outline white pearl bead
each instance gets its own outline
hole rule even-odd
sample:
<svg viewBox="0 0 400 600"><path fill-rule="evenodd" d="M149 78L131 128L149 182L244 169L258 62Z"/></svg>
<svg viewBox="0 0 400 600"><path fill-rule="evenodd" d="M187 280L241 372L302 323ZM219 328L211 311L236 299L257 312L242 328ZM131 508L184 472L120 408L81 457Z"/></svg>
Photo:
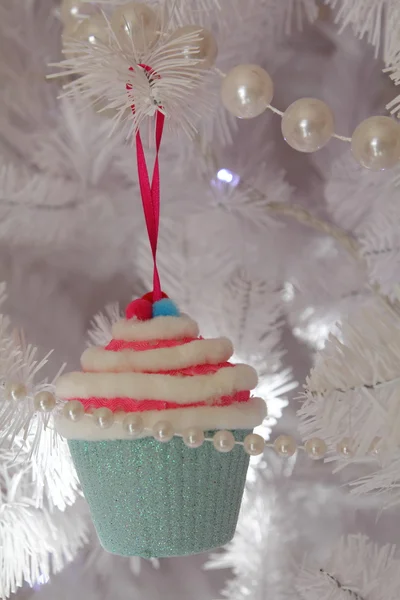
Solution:
<svg viewBox="0 0 400 600"><path fill-rule="evenodd" d="M325 455L327 450L327 446L323 439L317 438L313 438L308 440L305 444L305 450L309 457L315 460L322 459Z"/></svg>
<svg viewBox="0 0 400 600"><path fill-rule="evenodd" d="M290 105L284 113L281 124L282 133L285 140L291 147L298 151L307 153L314 152L326 145L331 138L334 132L334 117L332 112L328 105L320 100L312 98L301 98Z"/></svg>
<svg viewBox="0 0 400 600"><path fill-rule="evenodd" d="M179 28L174 32L169 41L177 40L176 44L170 45L175 49L179 49L179 53L183 59L200 61L199 65L202 68L210 68L214 63L218 53L218 48L214 37L211 32L197 25L189 25ZM183 41L181 38L190 34L195 34L199 41Z"/></svg>
<svg viewBox="0 0 400 600"><path fill-rule="evenodd" d="M82 4L79 0L63 0L61 6L61 18L64 24L68 26L73 22L77 22L81 18L81 14Z"/></svg>
<svg viewBox="0 0 400 600"><path fill-rule="evenodd" d="M27 395L27 388L23 383L19 383L15 382L16 383L10 383L6 386L5 393L8 398L12 400L17 401L24 400Z"/></svg>
<svg viewBox="0 0 400 600"><path fill-rule="evenodd" d="M392 118L383 116L374 116L362 121L355 130L352 136L351 147L354 158L364 167L375 171L389 169L399 163L400 159L400 124Z"/></svg>
<svg viewBox="0 0 400 600"><path fill-rule="evenodd" d="M103 429L108 429L113 425L114 421L114 414L109 408L105 407L101 407L93 411L92 415L93 419L97 426Z"/></svg>
<svg viewBox="0 0 400 600"><path fill-rule="evenodd" d="M123 429L132 437L138 437L143 432L144 426L143 419L139 414L133 413L128 413L124 418L122 424Z"/></svg>
<svg viewBox="0 0 400 600"><path fill-rule="evenodd" d="M223 104L227 110L237 117L247 119L255 117L264 112L272 100L274 91L272 79L266 71L257 65L249 64L243 64L235 67L229 71L222 81L221 90L221 99Z"/></svg>
<svg viewBox="0 0 400 600"><path fill-rule="evenodd" d="M117 8L114 12L111 19L111 26L119 42L124 50L128 51L132 51L132 40L136 51L141 52L152 45L158 37L160 27L159 18L156 12L146 4L134 2L130 2Z"/></svg>
<svg viewBox="0 0 400 600"><path fill-rule="evenodd" d="M205 438L204 433L199 427L190 427L183 432L183 440L186 446L190 448L196 448L200 447L203 443Z"/></svg>
<svg viewBox="0 0 400 600"><path fill-rule="evenodd" d="M213 438L213 444L215 449L221 453L225 453L230 452L234 448L235 444L235 439L233 434L229 431L225 430L221 430L216 433Z"/></svg>
<svg viewBox="0 0 400 600"><path fill-rule="evenodd" d="M373 456L378 456L380 451L380 448L382 443L382 439L379 437L375 437L371 443L371 444L369 448L368 453Z"/></svg>
<svg viewBox="0 0 400 600"><path fill-rule="evenodd" d="M297 444L295 440L292 436L286 435L279 435L274 442L274 448L276 452L279 456L286 457L290 457L294 455L297 449Z"/></svg>
<svg viewBox="0 0 400 600"><path fill-rule="evenodd" d="M347 437L337 444L337 453L347 458L351 457L354 453L352 448L352 444L350 438Z"/></svg>
<svg viewBox="0 0 400 600"><path fill-rule="evenodd" d="M37 411L46 412L51 412L56 405L56 401L55 397L51 392L47 391L43 391L36 394L34 398L34 406Z"/></svg>
<svg viewBox="0 0 400 600"><path fill-rule="evenodd" d="M171 423L167 421L159 421L154 425L153 430L153 434L154 438L160 442L169 442L173 438L174 434L174 430Z"/></svg>
<svg viewBox="0 0 400 600"><path fill-rule="evenodd" d="M94 15L94 16L86 19L81 23L71 35L78 40L88 42L94 45L100 43L106 44L109 42L110 32L105 18L101 15Z"/></svg>
<svg viewBox="0 0 400 600"><path fill-rule="evenodd" d="M254 456L262 454L264 450L265 446L265 441L260 435L256 434L250 434L244 438L244 449L248 455Z"/></svg>
<svg viewBox="0 0 400 600"><path fill-rule="evenodd" d="M73 400L66 403L63 409L63 413L66 418L74 422L79 421L83 417L85 412L82 403L76 400Z"/></svg>

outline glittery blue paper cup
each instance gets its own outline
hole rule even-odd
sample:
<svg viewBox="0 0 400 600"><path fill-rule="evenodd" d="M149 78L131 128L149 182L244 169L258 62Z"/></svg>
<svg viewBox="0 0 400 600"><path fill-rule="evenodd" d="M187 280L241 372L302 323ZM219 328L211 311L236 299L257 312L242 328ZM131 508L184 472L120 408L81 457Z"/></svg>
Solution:
<svg viewBox="0 0 400 600"><path fill-rule="evenodd" d="M235 532L249 460L248 456L240 445L236 445L231 452L224 454L215 450L212 443L206 442L198 449L187 448L180 437L174 437L169 443L161 443L150 437L137 440L88 441L80 440L69 440L69 446L78 474L101 543L108 552L126 556L156 557L179 556L200 553L222 546L231 540ZM238 430L232 432L239 442L252 431Z"/></svg>

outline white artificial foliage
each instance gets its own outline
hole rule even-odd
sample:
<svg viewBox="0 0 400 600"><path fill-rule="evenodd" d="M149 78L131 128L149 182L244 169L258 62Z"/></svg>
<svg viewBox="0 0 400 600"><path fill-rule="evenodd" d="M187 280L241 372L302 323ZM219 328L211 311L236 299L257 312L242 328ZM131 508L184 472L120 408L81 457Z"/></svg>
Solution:
<svg viewBox="0 0 400 600"><path fill-rule="evenodd" d="M387 189L388 185L388 180L392 181L393 177L392 173L384 172L372 172L362 168L353 158L350 151L346 151L333 162L330 177L325 188L325 196L331 216L338 225L352 229L360 226L371 213L373 209L379 211L382 201L382 188Z"/></svg>
<svg viewBox="0 0 400 600"><path fill-rule="evenodd" d="M285 311L293 333L297 338L304 341L313 349L323 349L330 333L336 331L338 324L369 297L368 282L365 271L360 261L356 260L342 249L332 240L322 237L310 241L304 240L298 257L294 259L292 268L284 287L283 299L285 303ZM314 256L313 269L307 268L307 258L310 254Z"/></svg>
<svg viewBox="0 0 400 600"><path fill-rule="evenodd" d="M199 322L202 333L206 336L216 334L219 330L219 321L214 319L214 315L219 315L219 306L208 302L207 291L210 286L214 291L215 297L221 283L221 274L227 271L230 265L234 265L234 258L223 235L219 241L219 250L217 255L207 242L207 238L196 240L195 232L198 227L199 213L193 217L185 218L179 217L173 219L163 218L163 227L160 231L157 262L163 290L176 302L182 311L187 312ZM145 231L139 239L138 249L136 258L138 271L145 286L145 291L152 289L153 262L147 235ZM221 221L216 221L218 227Z"/></svg>
<svg viewBox="0 0 400 600"><path fill-rule="evenodd" d="M305 399L298 413L300 421L299 425L303 438L320 437L326 441L339 465L344 466L361 459L373 462L376 458L375 450L380 461L385 465L397 454L400 442L399 434L400 344L400 318L398 312L387 305L383 299L378 298L349 315L340 328L339 337L330 335L324 348L320 351L315 365L306 381ZM349 439L352 454L346 459L337 454L336 447L345 438Z"/></svg>
<svg viewBox="0 0 400 600"><path fill-rule="evenodd" d="M122 48L109 25L109 40L108 44L77 41L72 38L66 40L65 47L66 59L57 65L62 70L58 75L79 75L63 86L66 94L73 95L78 91L88 105L101 100L104 104L104 110L114 109L116 123L123 121L128 125L129 132L136 131L147 117L153 117L158 110L164 114L168 123L178 131L182 129L189 135L194 135L200 115L210 110L209 94L202 94L202 88L211 75L210 71L202 67L198 59L182 55L179 44L193 45L193 55L200 39L199 32L184 33L171 40L172 30L163 31L155 45L140 51L136 49L132 38L132 48L128 51Z"/></svg>
<svg viewBox="0 0 400 600"><path fill-rule="evenodd" d="M0 376L1 382L0 427L0 537L2 541L0 549L0 597L7 597L25 582L31 585L43 578L47 580L52 572L57 572L72 559L85 540L85 518L78 510L70 508L75 502L79 493L77 477L65 442L55 433L51 414L38 412L34 405L34 394L44 391L54 392L54 381L38 380L38 375L46 364L48 356L43 359L37 359L38 349L26 343L22 335L13 330L9 318L0 314ZM10 397L9 387L16 384L25 386L27 396L16 401ZM6 295L6 284L0 284L0 304L4 302ZM76 524L71 527L71 510Z"/></svg>
<svg viewBox="0 0 400 600"><path fill-rule="evenodd" d="M19 491L20 477L15 477L10 480L4 477L0 471L2 485L7 484L8 494L0 506L0 534L2 542L0 549L0 598L7 598L25 583L32 587L36 584L49 580L52 573L56 573L75 557L77 552L87 540L87 513L83 507L71 509L65 512L57 511L51 512L46 508L39 510L34 507L29 496L23 496Z"/></svg>
<svg viewBox="0 0 400 600"><path fill-rule="evenodd" d="M210 200L209 207L231 215L243 222L248 222L258 228L274 225L276 226L277 222L268 211L268 204L275 201L284 202L290 197L290 188L280 173L274 173L274 185L270 182L266 191L258 191L264 187L255 181L253 186L246 187L246 185L240 184L240 176L236 173L232 175L238 180L236 184L224 182L218 179L219 169L210 180ZM267 165L260 165L262 170L260 174L261 179L263 170L267 170Z"/></svg>
<svg viewBox="0 0 400 600"><path fill-rule="evenodd" d="M351 535L340 539L333 549L330 558L324 561L321 557L314 556L304 563L295 581L295 587L302 600L396 600L399 594L400 584L400 562L394 545L390 544L379 546L371 541L365 536L359 535Z"/></svg>
<svg viewBox="0 0 400 600"><path fill-rule="evenodd" d="M400 280L400 214L397 208L392 207L392 209L375 214L358 232L358 238L361 248L361 255L367 261L370 283L379 285L381 292L395 300L398 296Z"/></svg>
<svg viewBox="0 0 400 600"><path fill-rule="evenodd" d="M112 325L124 316L121 311L119 303L115 302L106 306L103 311L96 314L92 319L90 328L88 331L88 346L107 346L112 339Z"/></svg>
<svg viewBox="0 0 400 600"><path fill-rule="evenodd" d="M46 364L50 354L41 359L37 359L38 349L24 342L24 338L16 331L11 331L7 318L0 315L0 374L2 402L0 408L1 427L0 432L0 443L5 444L13 443L17 435L23 435L25 440L29 435L32 439L31 452L33 456L38 449L41 434L49 425L50 413L38 412L34 405L34 398L36 394L45 391L54 392L54 381L50 382L46 379L42 381L37 381L37 375ZM26 391L26 395L19 401L13 399L11 389L17 385L22 385Z"/></svg>
<svg viewBox="0 0 400 600"><path fill-rule="evenodd" d="M295 29L302 29L306 21L312 22L318 17L318 4L316 0L281 0L279 3L274 0L259 0L264 9L267 18L271 20L275 25L275 34L277 37L283 34L288 35Z"/></svg>
<svg viewBox="0 0 400 600"><path fill-rule="evenodd" d="M346 26L351 25L355 33L361 38L365 36L369 43L373 44L378 52L382 42L381 36L383 31L386 32L386 28L391 25L390 21L391 9L394 3L393 0L327 0L327 3L337 10L335 18L337 22L341 23L343 30Z"/></svg>
<svg viewBox="0 0 400 600"><path fill-rule="evenodd" d="M281 293L274 281L261 280L251 276L243 269L234 271L221 289L220 305L223 309L223 316L219 328L220 332L232 339L235 351L234 359L238 362L245 362L253 366L259 373L259 385L253 393L262 397L266 400L268 409L268 427L264 429L263 434L268 435L270 428L282 414L282 409L288 404L285 396L288 392L297 386L297 382L293 381L290 368L285 368L283 364L284 351L281 346L281 341L283 321Z"/></svg>
<svg viewBox="0 0 400 600"><path fill-rule="evenodd" d="M188 2L185 0L164 0L163 4L164 8L168 10L168 19L176 26L183 26L193 21L197 24L202 24L210 13L218 20L220 14L223 1L219 0L191 0ZM119 0L97 0L96 5L107 11L108 14L112 14L113 9L118 6L126 3ZM156 10L160 8L160 3L156 0L150 0L146 3L150 5ZM92 0L83 0L83 6L86 10L85 3L89 6L93 4ZM238 0L232 0L233 3Z"/></svg>
<svg viewBox="0 0 400 600"><path fill-rule="evenodd" d="M230 334L237 354L241 359L246 360L257 366L260 374L275 372L281 363L282 351L278 348L281 336L281 328L283 324L280 293L275 282L252 278L243 270L234 271L222 290L221 304L225 310L222 325L223 331ZM253 315L257 315L257 319L252 319ZM270 356L273 349L275 354Z"/></svg>
<svg viewBox="0 0 400 600"><path fill-rule="evenodd" d="M1 451L1 460L4 467L13 472L17 470L25 474L23 480L26 491L26 495L30 497L34 506L39 509L47 505L50 510L56 509L64 511L68 506L72 506L80 494L80 490L76 472L71 459L66 441L54 434L53 425L40 433L40 438L35 431L26 439L18 436L11 447ZM38 438L36 452L32 459L32 439Z"/></svg>
<svg viewBox="0 0 400 600"><path fill-rule="evenodd" d="M400 49L393 59L393 64L385 70L390 74L390 78L394 83L397 87L400 83ZM394 99L389 102L386 107L391 113L393 115L398 119L400 112L400 95L397 95Z"/></svg>
<svg viewBox="0 0 400 600"><path fill-rule="evenodd" d="M1 411L2 433L2 439L10 437L12 442L17 434L22 433L27 437L31 424L31 420L35 411L33 404L34 380L36 374L47 362L47 356L38 363L35 359L37 349L25 344L16 331L11 331L7 317L2 316L0 334L2 342L1 351L1 361L2 403ZM11 395L10 386L19 384L26 387L26 396L21 399L27 402L15 402ZM43 415L45 427L47 423L48 415Z"/></svg>
<svg viewBox="0 0 400 600"><path fill-rule="evenodd" d="M300 419L301 434L322 436L329 444L328 459L337 458L336 444L350 433L356 447L353 458L336 460L334 467L350 464L354 506L365 506L361 494L377 495L378 509L399 503L398 398L398 316L383 303L361 310L373 293L367 283L379 283L395 302L398 270L396 216L398 170L374 174L358 167L346 142L334 140L316 154L296 153L282 139L280 116L267 111L253 120L237 120L221 105L219 89L222 75L241 62L264 66L274 81L273 106L283 111L296 99L309 96L324 99L335 113L335 131L348 137L364 117L383 113L384 106L395 94L373 51L378 48L396 83L399 79L399 0L149 0L149 5L166 13L156 46L139 54L132 40L132 47L123 51L110 30L109 44L95 46L70 39L62 67L48 68L49 63L61 64L62 26L59 0L14 0L0 4L0 275L13 283L13 298L7 307L13 322L27 321L29 336L38 347L54 348L53 361L76 369L85 342L83 326L97 309L113 300L136 297L151 288L152 262L145 231L131 135L140 123L146 152L154 132L151 127L156 109L163 110L173 131L199 132L193 140L164 135L161 151L161 210L159 264L163 289L199 322L203 336L225 334L234 340L238 359L253 363L262 375L258 393L267 400L270 416L268 427L283 413L277 428L298 438L295 420L296 400L285 401L294 378L302 380L317 350L324 345ZM33 395L41 389L51 390L55 371L50 361L34 375L43 355L21 339L5 317L0 323L0 376L28 381L28 399L21 407L5 399L0 388L0 435L6 443L0 449L0 592L6 596L26 579L35 588L75 556L86 535L86 512L66 444L55 435L52 420L32 412ZM274 459L285 473L284 486L267 478L248 493L238 534L218 566L235 568L236 581L224 586L233 600L299 599L293 587L294 561L313 548L324 565L335 531L348 526L337 496L343 492L330 464L312 463L301 450L286 463L266 452L269 468ZM160 561L159 572L141 560L108 556L91 540L88 565L81 554L67 571L32 593L32 597L107 600L175 598L202 600L214 597L210 578L200 574L201 557ZM218 44L217 70L202 71L194 58L185 64L169 40L177 25L198 24L211 30ZM89 343L104 345L111 339L111 324L122 315L116 304L94 319ZM107 16L125 0L98 1L82 9L86 16L104 10ZM360 600L331 585L329 600ZM344 323L343 331L326 341L336 319ZM376 575L389 600L393 576L384 581ZM129 71L139 63L148 65L156 71L150 78L142 68ZM368 582L369 554L359 547ZM315 589L327 584L313 569ZM330 231L333 222L341 229L342 239ZM32 290L31 273L43 273ZM60 68L63 77L45 80ZM376 600L373 589L361 600ZM389 378L387 386L379 387L381 375ZM375 512L362 526L375 522ZM185 39L196 45L195 35Z"/></svg>
<svg viewBox="0 0 400 600"><path fill-rule="evenodd" d="M232 568L234 577L228 581L222 592L222 596L230 600L244 600L248 598L255 600L264 600L267 591L278 597L281 595L290 598L290 584L286 578L282 576L285 568L282 562L274 561L274 554L277 550L278 536L284 535L294 526L289 512L285 525L285 534L282 528L282 516L279 491L274 487L270 476L259 474L256 482L245 495L235 536L228 546L223 554L212 554L205 568L211 569ZM268 485L268 493L265 492Z"/></svg>
<svg viewBox="0 0 400 600"><path fill-rule="evenodd" d="M351 492L355 497L366 496L378 498L380 505L383 509L387 509L399 506L400 502L400 454L398 451L388 463L377 467L369 473L350 482Z"/></svg>

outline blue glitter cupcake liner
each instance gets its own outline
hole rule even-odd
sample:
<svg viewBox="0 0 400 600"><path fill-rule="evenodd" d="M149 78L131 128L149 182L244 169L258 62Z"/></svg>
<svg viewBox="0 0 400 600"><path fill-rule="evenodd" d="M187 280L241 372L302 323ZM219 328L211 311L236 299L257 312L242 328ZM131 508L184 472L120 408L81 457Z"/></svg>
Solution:
<svg viewBox="0 0 400 600"><path fill-rule="evenodd" d="M157 557L178 556L201 553L224 545L232 539L236 526L250 457L237 444L231 452L224 454L215 450L212 443L206 442L198 449L187 448L180 437L174 437L169 443L161 443L148 436L139 440L90 441L78 440L69 440L70 451L102 546L109 552L125 556ZM246 430L232 431L236 439L241 442L252 431ZM212 436L214 432L208 432L206 436Z"/></svg>

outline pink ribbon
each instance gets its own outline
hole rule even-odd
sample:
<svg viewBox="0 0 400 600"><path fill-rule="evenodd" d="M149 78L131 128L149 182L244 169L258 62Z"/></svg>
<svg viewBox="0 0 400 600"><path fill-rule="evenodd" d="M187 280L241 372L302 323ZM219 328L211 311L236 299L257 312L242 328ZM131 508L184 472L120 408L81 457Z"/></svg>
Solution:
<svg viewBox="0 0 400 600"><path fill-rule="evenodd" d="M139 130L136 132L136 147L138 175L143 209L147 231L153 258L153 302L161 300L162 296L162 291L156 260L159 231L160 209L160 184L159 161L159 153L163 132L165 120L165 116L157 109L155 121L155 133L156 153L151 182L142 141ZM149 73L153 74L152 68L145 65L138 65ZM127 84L126 88L129 92L132 88L131 84ZM131 105L132 111L135 114L135 106ZM130 70L134 70L131 66Z"/></svg>

